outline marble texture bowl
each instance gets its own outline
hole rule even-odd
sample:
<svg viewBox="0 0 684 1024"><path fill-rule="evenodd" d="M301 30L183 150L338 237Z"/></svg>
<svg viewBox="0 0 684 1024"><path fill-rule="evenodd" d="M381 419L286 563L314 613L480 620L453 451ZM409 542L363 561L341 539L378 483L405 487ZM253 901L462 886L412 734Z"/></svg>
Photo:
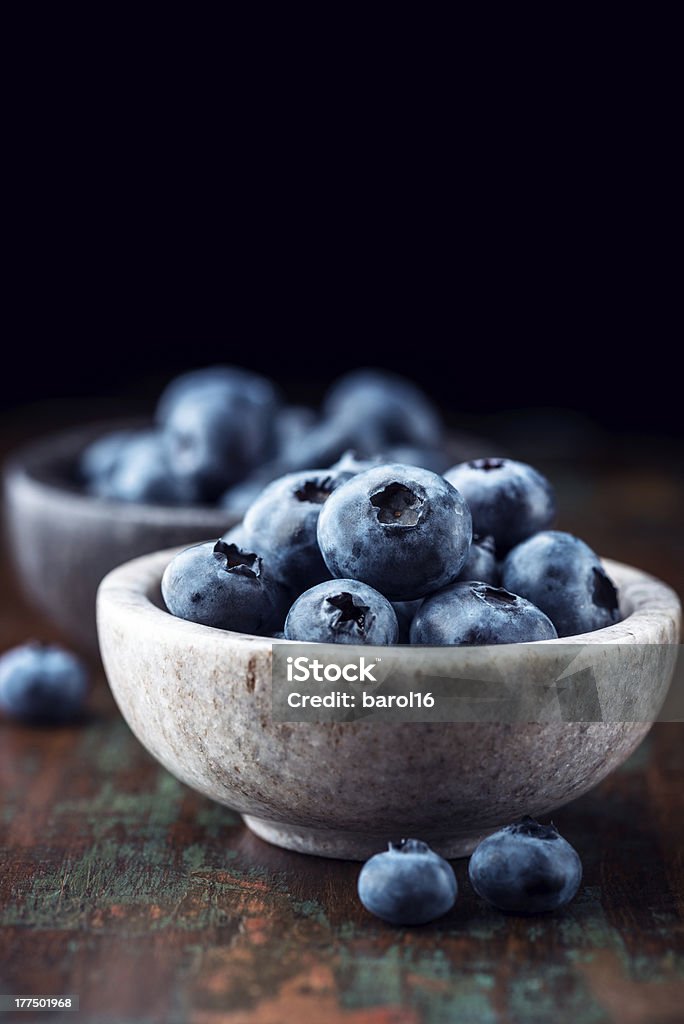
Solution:
<svg viewBox="0 0 684 1024"><path fill-rule="evenodd" d="M74 483L78 456L91 441L109 431L143 424L119 420L70 430L32 444L17 452L6 464L4 476L6 526L10 551L20 583L29 600L60 628L72 642L97 655L95 606L98 584L112 568L138 556L165 547L188 544L223 533L236 519L217 507L178 507L109 501L88 495Z"/></svg>
<svg viewBox="0 0 684 1024"><path fill-rule="evenodd" d="M271 641L266 638L227 632L177 619L165 611L160 594L160 578L174 550L143 557L112 571L101 584L98 597L98 625L102 659L116 702L139 741L175 776L198 791L240 812L249 828L265 840L299 852L362 860L403 836L420 837L449 857L466 856L484 835L524 814L545 815L590 789L627 758L649 730L650 722L440 723L380 722L274 723L271 706ZM624 621L602 631L544 644L609 643L629 644L620 685L640 694L658 712L670 683L674 660L666 655L675 648L658 647L663 659L644 658L644 645L672 645L678 642L680 614L678 598L668 586L635 569L609 561L606 567L619 586ZM428 651L439 674L439 659L453 658L453 647Z"/></svg>

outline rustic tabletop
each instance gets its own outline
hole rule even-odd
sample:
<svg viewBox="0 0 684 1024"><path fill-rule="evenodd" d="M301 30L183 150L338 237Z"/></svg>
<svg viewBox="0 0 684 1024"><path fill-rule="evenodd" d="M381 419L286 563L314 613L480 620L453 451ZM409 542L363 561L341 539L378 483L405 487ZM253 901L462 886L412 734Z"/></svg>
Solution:
<svg viewBox="0 0 684 1024"><path fill-rule="evenodd" d="M77 994L81 1015L56 1014L46 1019L83 1020L94 1024L413 1024L566 1021L576 1024L673 1024L684 1019L684 724L658 724L628 762L597 788L553 816L583 858L584 879L576 900L559 914L528 919L504 916L482 904L468 885L466 861L454 862L461 892L455 909L440 921L418 929L394 929L368 916L356 899L357 864L299 856L271 847L252 836L234 813L194 794L153 761L128 731L98 673L89 718L78 727L47 730L0 723L0 850L0 994ZM642 469L622 458L577 472L558 464L565 527L575 529L603 553L651 570L684 592L684 557L680 533L684 505L682 483L641 456ZM4 561L1 570L0 650L29 637L52 638L55 631L23 603Z"/></svg>

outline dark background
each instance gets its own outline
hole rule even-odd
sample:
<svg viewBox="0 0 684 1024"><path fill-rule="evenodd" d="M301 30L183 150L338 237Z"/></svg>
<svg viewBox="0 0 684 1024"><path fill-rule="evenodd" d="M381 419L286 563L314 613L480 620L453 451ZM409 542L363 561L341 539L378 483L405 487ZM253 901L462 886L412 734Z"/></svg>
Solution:
<svg viewBox="0 0 684 1024"><path fill-rule="evenodd" d="M291 399L315 403L324 387L337 375L357 365L380 365L410 376L432 394L451 418L459 419L524 408L577 410L610 432L634 431L668 435L681 435L681 375L672 361L682 344L674 345L669 309L656 309L653 278L625 281L622 301L612 288L600 295L583 295L569 286L549 295L543 279L520 295L494 285L478 313L472 295L462 304L454 293L448 309L445 294L431 308L414 297L399 306L348 295L341 309L341 296L332 288L326 296L312 280L310 294L301 291L280 303L265 279L262 296L241 292L219 312L215 302L193 317L188 293L178 298L182 275L177 275L165 305L153 286L146 301L120 290L115 295L106 275L95 282L75 265L35 277L35 298L8 337L9 366L0 380L0 401L6 410L44 399L91 399L118 396L152 401L167 378L190 367L222 362L235 363L274 376Z"/></svg>
<svg viewBox="0 0 684 1024"><path fill-rule="evenodd" d="M294 400L315 400L334 376L356 365L380 365L408 374L425 387L454 419L525 408L577 410L608 431L681 436L681 373L673 363L681 349L680 186L673 65L659 50L652 69L634 62L630 49L614 48L612 72L599 52L580 66L551 51L536 52L534 69L516 58L513 75L498 82L456 70L459 89L445 89L439 62L418 85L399 59L386 82L317 68L316 78L300 79L294 66L274 89L252 69L243 76L230 60L206 61L191 78L172 50L156 47L154 75L144 48L125 64L104 50L80 51L75 62L52 47L48 24L30 35L32 57L14 83L3 132L10 183L5 189L4 370L0 375L0 405L4 410L46 399L152 398L166 380L184 368L217 362L236 363L271 374ZM325 97L316 88L320 77L329 83Z"/></svg>

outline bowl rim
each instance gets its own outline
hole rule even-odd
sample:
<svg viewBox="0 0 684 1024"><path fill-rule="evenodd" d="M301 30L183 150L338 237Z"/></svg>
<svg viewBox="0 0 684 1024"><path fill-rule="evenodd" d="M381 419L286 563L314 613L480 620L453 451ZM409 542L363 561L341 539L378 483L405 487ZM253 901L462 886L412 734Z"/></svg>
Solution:
<svg viewBox="0 0 684 1024"><path fill-rule="evenodd" d="M140 622L144 620L158 633L172 634L176 642L207 644L226 643L234 647L244 647L255 653L271 653L273 643L297 643L290 640L229 631L177 618L161 606L161 580L164 570L174 555L186 549L187 544L138 557L117 567L104 577L98 589L97 602L98 634L101 622L111 608ZM681 604L675 591L667 584L640 569L611 559L601 558L602 563L618 587L621 599L628 609L626 616L620 622L602 629L572 636L497 647L580 644L653 643L652 634L665 628L672 637L672 643L678 642L681 619ZM455 646L434 648L440 650L473 650ZM385 648L368 645L369 652Z"/></svg>
<svg viewBox="0 0 684 1024"><path fill-rule="evenodd" d="M229 512L217 505L198 504L192 505L173 505L145 502L129 502L93 495L76 485L66 486L43 476L52 464L73 458L81 452L87 444L113 431L150 427L154 424L153 419L139 416L94 421L38 437L18 447L4 460L3 471L5 488L11 491L17 487L29 488L51 502L99 513L104 517L156 520L160 523L180 526L205 522L208 530L215 524L220 534L235 523Z"/></svg>

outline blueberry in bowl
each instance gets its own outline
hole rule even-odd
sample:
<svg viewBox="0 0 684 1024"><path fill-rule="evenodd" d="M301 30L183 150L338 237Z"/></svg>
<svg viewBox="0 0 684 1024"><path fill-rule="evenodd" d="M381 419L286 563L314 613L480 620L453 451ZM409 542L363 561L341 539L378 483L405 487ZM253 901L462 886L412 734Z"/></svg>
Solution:
<svg viewBox="0 0 684 1024"><path fill-rule="evenodd" d="M456 583L425 599L413 619L410 629L410 643L435 646L446 645L490 645L524 643L557 638L557 632L551 620L534 604L501 588L477 581Z"/></svg>
<svg viewBox="0 0 684 1024"><path fill-rule="evenodd" d="M466 561L472 538L471 517L469 509L459 492L443 478L428 470L399 464L390 464L371 468L354 476L339 487L326 502L319 516L317 535L322 556L331 574L336 577L355 578L375 588L391 601L412 601L426 596L455 581Z"/></svg>
<svg viewBox="0 0 684 1024"><path fill-rule="evenodd" d="M460 492L470 508L475 534L492 537L500 554L505 552L531 535L550 526L555 518L555 498L552 486L544 476L531 466L508 458L480 458L456 465L445 473L445 478Z"/></svg>
<svg viewBox="0 0 684 1024"><path fill-rule="evenodd" d="M320 584L300 595L289 610L285 624L284 635L286 639L305 642L384 645L395 644L399 638L399 627L396 613L391 603L374 589L356 580L333 579Z"/></svg>

